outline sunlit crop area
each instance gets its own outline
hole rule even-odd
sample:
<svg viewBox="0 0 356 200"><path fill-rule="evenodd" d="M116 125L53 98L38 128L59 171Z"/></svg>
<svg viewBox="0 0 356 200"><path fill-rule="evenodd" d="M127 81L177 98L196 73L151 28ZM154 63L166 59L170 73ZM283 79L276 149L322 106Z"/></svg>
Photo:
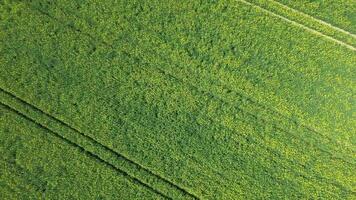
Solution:
<svg viewBox="0 0 356 200"><path fill-rule="evenodd" d="M253 0L198 0L194 1L158 0L147 1L139 0L24 0L0 0L0 199L355 199L356 165L355 89L356 59L356 3L352 0L325 1Z"/></svg>

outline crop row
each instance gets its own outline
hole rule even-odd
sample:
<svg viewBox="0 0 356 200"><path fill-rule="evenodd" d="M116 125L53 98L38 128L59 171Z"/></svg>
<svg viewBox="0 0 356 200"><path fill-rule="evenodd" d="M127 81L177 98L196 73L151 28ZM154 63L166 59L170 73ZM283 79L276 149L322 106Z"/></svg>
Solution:
<svg viewBox="0 0 356 200"><path fill-rule="evenodd" d="M284 16L291 20L301 24L302 25L310 28L321 33L322 34L336 40L339 40L340 42L350 46L350 49L356 51L356 36L351 33L339 28L332 25L326 22L316 19L309 15L300 12L284 5L275 1L271 0L251 0L247 1L256 5L269 10L269 11L273 12L278 15Z"/></svg>
<svg viewBox="0 0 356 200"><path fill-rule="evenodd" d="M310 134L320 133L326 138L333 134L340 145L349 147L344 142L349 140L351 123L349 114L352 109L351 99L352 71L352 65L356 59L353 52L343 48L339 49L330 44L326 45L319 37L313 37L312 34L300 32L299 28L295 28L294 32L282 30L289 27L282 23L267 27L259 22L265 18L266 14L257 14L254 19L248 6L234 6L226 7L227 2L209 9L219 9L226 10L223 16L211 14L205 17L205 12L198 13L204 17L184 23L170 25L164 24L174 17L176 13L168 13L167 9L154 12L142 11L151 15L123 15L119 17L111 14L122 12L118 6L102 4L98 5L94 3L76 5L75 2L59 2L61 9L50 5L41 5L44 10L53 11L53 16L68 22L83 32L102 39L106 43L120 50L126 48L128 52L133 53L141 58L157 61L152 55L159 56L166 61L165 70L192 82L192 84L207 88L225 97L236 99L236 104L241 103L235 93L249 97L253 96L255 102L268 105L268 109L255 107L249 111L269 120L286 116L288 124L302 124L303 132L309 132L311 125L315 130ZM155 3L151 1L149 5L141 4L126 5L134 7L127 9L152 9ZM240 15L251 15L250 21L242 20L235 20ZM246 30L252 29L256 33L250 37ZM292 33L296 36L289 38L284 36ZM270 33L263 28L277 30ZM130 22L135 22L133 27L127 27ZM186 18L190 17L191 13L185 13ZM101 15L94 16L99 10ZM201 26L209 22L209 26ZM213 33L221 28L221 32ZM88 13L95 13L92 17ZM280 41L283 37L287 41ZM221 23L226 26L219 27ZM217 22L209 19L214 18ZM180 20L190 20L184 18Z"/></svg>
<svg viewBox="0 0 356 200"><path fill-rule="evenodd" d="M79 131L62 121L53 117L41 110L35 107L5 91L1 90L0 101L12 109L14 109L21 115L31 120L36 124L44 129L48 129L47 132L57 135L58 138L63 140L75 147L80 149L83 153L92 157L101 162L107 167L112 168L120 173L122 173L142 186L147 187L162 197L167 197L167 195L176 199L182 198L189 199L189 194L188 194L165 180L149 171L138 164L115 152L110 148L99 143L90 137ZM159 191L162 191L166 194L163 194Z"/></svg>
<svg viewBox="0 0 356 200"><path fill-rule="evenodd" d="M125 175L116 171L110 169L87 154L82 152L80 148L73 146L62 139L53 134L48 130L17 114L16 112L1 104L0 109L1 114L0 149L2 157L1 164L1 184L6 184L7 186L0 189L3 199L7 194L10 199L18 198L31 199L39 199L100 198L159 199L163 199L162 197L150 190L141 186Z"/></svg>
<svg viewBox="0 0 356 200"><path fill-rule="evenodd" d="M167 55L159 57L158 53L149 49L134 37L118 49L116 45L109 45L92 42L98 39L88 32L73 33L50 20L34 17L33 21L41 24L39 29L36 24L26 26L27 36L22 32L19 38L32 36L34 32L38 34L34 39L23 43L24 52L19 55L25 55L30 59L17 61L15 66L32 72L36 77L20 77L25 73L13 71L13 76L8 76L3 84L4 88L13 88L14 77L19 77L18 88L25 88L16 92L26 99L60 118L89 133L99 141L120 152L124 152L142 163L163 173L188 188L193 188L201 195L212 195L215 191L219 195L230 195L223 190L238 179L240 183L246 183L245 187L257 187L261 193L268 186L275 189L274 196L279 190L273 186L275 176L284 186L289 184L299 187L303 187L304 178L295 178L299 175L282 175L281 171L291 167L291 163L286 162L285 158L265 150L257 144L261 143L265 146L270 146L279 152L284 150L279 145L290 144L284 132L279 134L281 138L277 140L272 135L277 132L273 127L262 140L248 141L266 132L265 128L256 124L254 120L250 122L240 122L244 117L255 117L238 110L235 106L227 105L209 92L202 92L202 87L192 90L195 85L190 81L206 81L205 91L211 91L214 85L209 83L207 76L201 79L189 77L170 67L171 61L166 61ZM232 195L246 192L249 189L237 187L226 190ZM311 153L306 155L312 162L319 150L313 148ZM290 150L301 148L303 143L298 138L292 141L298 144ZM160 45L164 45L148 34L146 39ZM177 74L190 87L182 87L181 80L177 85ZM252 103L242 98L243 109ZM236 131L227 131L218 124L224 124ZM16 48L16 43L9 43L6 50ZM348 171L348 165L341 164L341 171ZM9 59L5 64L9 69L13 60ZM264 178L269 179L261 184L255 181ZM152 70L155 66L162 66L160 71ZM187 71L193 75L197 76L197 71ZM133 126L126 127L126 122L132 122ZM55 100L55 104L47 105L51 100ZM271 157L277 163L269 163ZM331 170L329 178L336 174ZM295 158L299 154L293 154L294 160L300 160ZM326 163L323 171L331 164ZM322 159L329 157L322 153ZM221 176L227 180L221 183ZM330 187L328 182L322 187ZM36 91L29 95L27 91ZM306 170L307 175L314 174ZM222 87L216 87L217 92ZM167 69L172 70L168 75ZM231 172L232 168L238 171ZM315 183L322 182L318 179ZM206 174L202 174L203 169Z"/></svg>
<svg viewBox="0 0 356 200"><path fill-rule="evenodd" d="M279 0L276 2L283 4L292 8L303 12L314 17L314 18L325 21L327 23L353 33L356 33L356 26L353 21L355 14L356 7L353 0L332 1L307 1L305 0L301 1Z"/></svg>

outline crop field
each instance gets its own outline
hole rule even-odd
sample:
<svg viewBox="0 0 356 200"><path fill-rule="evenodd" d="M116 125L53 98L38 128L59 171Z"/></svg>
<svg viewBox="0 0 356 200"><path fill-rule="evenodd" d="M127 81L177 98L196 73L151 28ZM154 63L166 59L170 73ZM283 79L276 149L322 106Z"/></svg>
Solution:
<svg viewBox="0 0 356 200"><path fill-rule="evenodd" d="M356 2L352 0L299 0L221 0L150 0L0 0L0 199L279 199L356 199Z"/></svg>

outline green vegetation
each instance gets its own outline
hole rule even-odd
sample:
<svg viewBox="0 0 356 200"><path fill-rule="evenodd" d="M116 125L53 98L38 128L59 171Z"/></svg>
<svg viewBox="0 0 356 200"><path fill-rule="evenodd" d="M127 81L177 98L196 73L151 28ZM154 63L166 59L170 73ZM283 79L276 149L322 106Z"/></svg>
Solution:
<svg viewBox="0 0 356 200"><path fill-rule="evenodd" d="M43 194L42 188L46 185L46 197L56 199L58 195L71 195L75 198L92 198L96 195L115 199L114 195L126 194L128 198L171 198L235 199L284 198L299 199L303 198L354 199L356 135L354 113L356 109L354 101L355 87L354 79L356 58L354 37L298 12L291 12L275 2L257 0L245 1L142 1L50 0L14 1L7 0L0 3L0 101L33 121L27 120L2 107L1 151L14 161L5 163L4 184L0 192L12 196L26 189L36 197ZM14 153L5 145L14 143L16 133L25 144L16 147L16 158L10 157ZM10 164L15 163L28 172L25 178L17 177ZM76 176L58 176L59 166L65 166L69 174L79 172ZM71 184L82 186L83 190L71 191ZM53 184L67 179L68 183L59 186ZM43 171L36 171L38 165Z"/></svg>
<svg viewBox="0 0 356 200"><path fill-rule="evenodd" d="M299 10L308 14L312 15L317 18L321 19L336 26L349 31L356 34L356 6L355 1L351 0L339 0L335 1L331 0L300 0L296 1L288 0L277 0L280 2L291 7Z"/></svg>
<svg viewBox="0 0 356 200"><path fill-rule="evenodd" d="M0 177L1 191L1 199L86 199L161 199L159 195L138 184L123 174L112 169L71 143L66 142L48 130L36 124L6 107L2 105L0 107L0 152L2 156L0 161L1 165Z"/></svg>
<svg viewBox="0 0 356 200"><path fill-rule="evenodd" d="M356 42L356 36L349 32L334 26L327 22L323 21L305 13L304 13L273 0L250 0L249 2L253 3L255 7L256 6L260 6L262 8L268 10L265 12L271 12L270 14L274 15L278 15L282 18L283 17L287 18L286 21L290 21L293 25L300 26L305 26L304 30L305 29L309 29L307 30L315 34L322 35L335 42L342 44L340 45L348 46L348 48L355 50Z"/></svg>

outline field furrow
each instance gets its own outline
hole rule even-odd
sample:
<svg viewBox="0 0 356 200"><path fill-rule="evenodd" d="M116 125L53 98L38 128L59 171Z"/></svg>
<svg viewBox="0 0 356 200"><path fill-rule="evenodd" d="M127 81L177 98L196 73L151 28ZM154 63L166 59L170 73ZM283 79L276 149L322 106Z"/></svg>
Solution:
<svg viewBox="0 0 356 200"><path fill-rule="evenodd" d="M29 118L7 106L0 104L1 112L1 144L0 148L2 156L1 165L9 168L2 170L2 182L15 189L19 189L18 193L22 193L28 190L27 198L31 199L81 198L85 195L91 198L95 197L100 198L108 197L113 198L112 194L117 195L122 198L144 199L161 199L160 194L150 190L124 173L114 170L106 164L103 164L101 160L75 144L65 139ZM15 171L19 175L20 179L13 177ZM30 185L28 189L24 189L25 185ZM75 185L71 190L68 185ZM30 191L31 187L36 191ZM14 183L19 185L14 187ZM121 187L122 192L118 191Z"/></svg>
<svg viewBox="0 0 356 200"><path fill-rule="evenodd" d="M315 18L311 16L296 10L278 2L273 0L251 0L247 1L241 0L244 2L253 6L257 6L261 9L265 9L265 11L270 13L270 14L278 16L282 19L291 22L293 25L300 26L303 28L316 34L331 40L354 51L356 50L356 35L344 30L334 26L324 21Z"/></svg>
<svg viewBox="0 0 356 200"><path fill-rule="evenodd" d="M19 115L31 121L44 129L46 129L72 145L80 149L84 153L96 159L104 165L126 175L139 184L150 189L165 198L169 198L173 197L174 199L185 198L183 199L195 198L194 196L170 182L146 169L128 158L116 152L110 148L99 143L92 138L79 131L62 121L27 103L15 96L1 89L0 96L0 102L10 109L11 109ZM164 195L161 191L164 191ZM170 195L171 197L165 196Z"/></svg>
<svg viewBox="0 0 356 200"><path fill-rule="evenodd" d="M354 188L356 164L355 130L353 114L355 86L354 77L356 58L353 35L315 17L278 2L259 0L238 1L234 0L214 1L123 1L67 0L45 1L34 0L30 1L8 1L0 3L0 75L1 101L41 125L56 133L78 148L101 161L101 165L118 171L141 188L164 198L180 199L193 198L199 199L314 198L351 199L355 195Z"/></svg>
<svg viewBox="0 0 356 200"><path fill-rule="evenodd" d="M352 34L356 34L356 27L355 23L356 17L356 6L355 1L351 0L345 0L331 1L333 0L316 1L300 0L302 1L281 0L277 0L278 3L304 13L311 16L332 26L337 27L351 33Z"/></svg>

